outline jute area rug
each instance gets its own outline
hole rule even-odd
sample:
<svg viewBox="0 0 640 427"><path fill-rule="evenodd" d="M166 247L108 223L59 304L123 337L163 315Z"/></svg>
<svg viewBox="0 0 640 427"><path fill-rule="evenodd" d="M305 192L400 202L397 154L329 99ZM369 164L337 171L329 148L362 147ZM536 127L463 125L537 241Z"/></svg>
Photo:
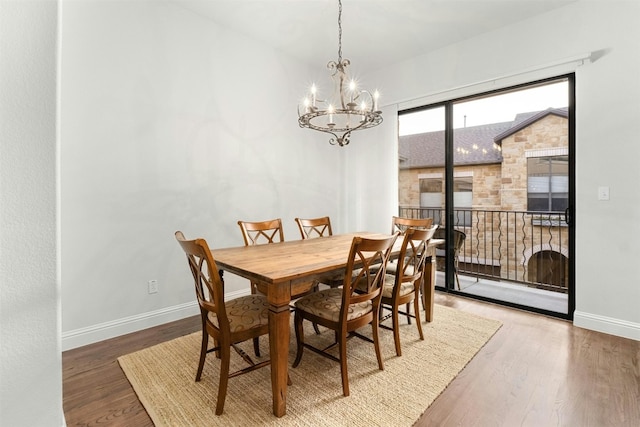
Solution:
<svg viewBox="0 0 640 427"><path fill-rule="evenodd" d="M502 325L498 322L436 304L433 322L423 324L425 340L421 341L414 323L401 325L402 357L396 357L391 330L380 330L384 370L378 370L373 344L354 338L347 342L350 397L342 396L340 365L306 349L299 367L289 369L292 385L288 387L287 414L280 419L273 415L269 367L230 379L224 411L220 417L215 415L219 369L219 362L211 352L207 358L200 383L194 381L199 354L200 332L178 338L119 358L120 365L148 413L156 426L364 426L411 426ZM333 342L333 331L323 330L320 335L314 334L311 324L304 324L308 339L320 345ZM232 352L231 371L244 363L236 353ZM295 355L295 337L292 329L289 361L293 362ZM268 356L268 340L264 337L260 339L263 358ZM253 356L252 344L244 343L245 352ZM370 326L361 330L370 333Z"/></svg>

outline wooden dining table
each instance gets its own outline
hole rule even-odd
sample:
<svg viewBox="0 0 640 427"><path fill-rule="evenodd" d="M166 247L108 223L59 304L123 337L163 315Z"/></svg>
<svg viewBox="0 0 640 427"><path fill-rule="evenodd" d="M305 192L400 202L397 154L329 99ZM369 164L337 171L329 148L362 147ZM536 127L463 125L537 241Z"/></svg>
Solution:
<svg viewBox="0 0 640 427"><path fill-rule="evenodd" d="M211 253L219 269L235 274L258 284L258 289L266 295L269 305L269 333L273 403L273 412L278 418L286 414L289 345L290 337L290 309L291 297L311 288L315 281L320 281L324 277L344 274L351 245L354 237L381 238L389 237L389 235L367 232L341 234L318 238L250 246L246 246L218 249L213 249ZM425 264L425 279L423 283L423 299L426 320L431 321L433 317L433 304L435 277L435 247L443 241L431 239L428 250L432 252L431 261ZM397 238L391 257L397 257L400 252L402 238Z"/></svg>

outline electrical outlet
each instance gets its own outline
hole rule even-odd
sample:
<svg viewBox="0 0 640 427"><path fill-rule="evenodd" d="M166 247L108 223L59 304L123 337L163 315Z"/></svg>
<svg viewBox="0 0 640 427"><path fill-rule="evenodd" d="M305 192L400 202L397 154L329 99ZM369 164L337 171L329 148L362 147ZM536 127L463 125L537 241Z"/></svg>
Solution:
<svg viewBox="0 0 640 427"><path fill-rule="evenodd" d="M149 280L148 283L148 293L150 294L157 293L158 291L158 284L157 280L153 279L155 280Z"/></svg>
<svg viewBox="0 0 640 427"><path fill-rule="evenodd" d="M602 200L605 201L609 200L610 196L609 195L609 187L607 186L602 186L598 187L598 200Z"/></svg>

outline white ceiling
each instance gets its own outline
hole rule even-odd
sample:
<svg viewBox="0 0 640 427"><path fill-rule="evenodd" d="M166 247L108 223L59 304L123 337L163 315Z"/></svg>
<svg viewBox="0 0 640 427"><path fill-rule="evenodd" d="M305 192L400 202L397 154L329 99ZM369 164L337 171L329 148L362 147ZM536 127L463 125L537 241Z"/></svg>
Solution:
<svg viewBox="0 0 640 427"><path fill-rule="evenodd" d="M343 0L342 27L343 58L347 58L362 69L373 70L440 48L551 10L578 0ZM267 43L313 66L324 66L330 60L336 60L338 55L338 0L170 0L219 24Z"/></svg>

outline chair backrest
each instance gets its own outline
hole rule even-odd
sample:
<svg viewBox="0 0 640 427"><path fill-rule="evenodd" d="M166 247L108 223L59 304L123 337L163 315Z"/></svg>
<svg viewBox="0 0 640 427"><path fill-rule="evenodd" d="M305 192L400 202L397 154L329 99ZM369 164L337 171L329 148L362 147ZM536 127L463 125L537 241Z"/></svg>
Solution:
<svg viewBox="0 0 640 427"><path fill-rule="evenodd" d="M466 238L466 234L460 230L454 229L453 232L454 241L453 244L455 251L455 252L457 256L459 252L463 245Z"/></svg>
<svg viewBox="0 0 640 427"><path fill-rule="evenodd" d="M432 226L433 218L425 218L421 219L413 218L407 218L392 216L392 226L391 233L400 232L402 235L406 229L410 227L420 229L428 229Z"/></svg>
<svg viewBox="0 0 640 427"><path fill-rule="evenodd" d="M377 239L366 238L355 236L352 242L344 278L341 312L341 320L346 320L351 305L372 300L374 304L379 304L386 271L386 265L399 233L395 233L387 238Z"/></svg>
<svg viewBox="0 0 640 427"><path fill-rule="evenodd" d="M297 224L301 234L302 239L306 239L318 237L330 236L333 234L332 231L330 219L327 215L325 217L310 219L294 218Z"/></svg>
<svg viewBox="0 0 640 427"><path fill-rule="evenodd" d="M460 230L454 229L453 232L453 246L455 255L457 256L459 252L463 245L466 238L466 234ZM433 238L442 239L446 239L446 231L444 227L438 226Z"/></svg>
<svg viewBox="0 0 640 427"><path fill-rule="evenodd" d="M281 218L257 222L237 221L242 233L245 245L248 246L278 242L284 242L284 237L283 228Z"/></svg>
<svg viewBox="0 0 640 427"><path fill-rule="evenodd" d="M431 238L433 237L438 227L437 225L427 229L409 228L405 230L404 237L400 253L396 270L396 283L409 282L415 282L421 280L424 270L424 265L429 255L427 247ZM396 292L400 291L399 286L396 286Z"/></svg>
<svg viewBox="0 0 640 427"><path fill-rule="evenodd" d="M203 321L207 318L208 311L214 313L219 325L212 325L221 328L228 328L229 324L224 303L224 284L206 241L203 239L187 240L181 231L177 231L175 234L176 239L184 251L188 260L188 264L194 280L195 290Z"/></svg>

